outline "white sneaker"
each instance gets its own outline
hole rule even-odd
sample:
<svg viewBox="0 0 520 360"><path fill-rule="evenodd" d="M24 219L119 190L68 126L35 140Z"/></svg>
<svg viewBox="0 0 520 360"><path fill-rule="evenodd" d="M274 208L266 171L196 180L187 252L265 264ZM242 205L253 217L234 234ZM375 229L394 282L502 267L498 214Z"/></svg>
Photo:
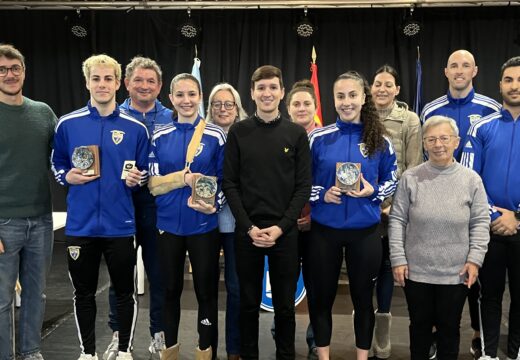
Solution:
<svg viewBox="0 0 520 360"><path fill-rule="evenodd" d="M78 360L98 360L98 358L97 354L93 355L89 354L81 354Z"/></svg>
<svg viewBox="0 0 520 360"><path fill-rule="evenodd" d="M485 355L483 356L482 356L478 359L481 360L499 360L499 358L497 357L493 358L489 356Z"/></svg>
<svg viewBox="0 0 520 360"><path fill-rule="evenodd" d="M119 352L116 359L119 360L133 360L133 357L131 352L125 352L119 351Z"/></svg>
<svg viewBox="0 0 520 360"><path fill-rule="evenodd" d="M113 332L113 336L112 339L103 355L103 360L116 360L118 354L119 342L119 333L120 332L117 331Z"/></svg>
<svg viewBox="0 0 520 360"><path fill-rule="evenodd" d="M152 358L160 359L160 355L162 351L166 349L165 342L164 332L161 331L154 334L154 336L151 340L150 345L148 350L150 353Z"/></svg>

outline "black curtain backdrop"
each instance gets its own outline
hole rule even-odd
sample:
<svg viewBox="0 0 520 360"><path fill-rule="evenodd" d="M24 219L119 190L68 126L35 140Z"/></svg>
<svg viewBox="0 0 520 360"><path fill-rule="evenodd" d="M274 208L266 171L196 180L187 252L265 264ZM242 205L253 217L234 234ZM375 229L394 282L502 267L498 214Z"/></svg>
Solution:
<svg viewBox="0 0 520 360"><path fill-rule="evenodd" d="M0 12L0 42L11 43L22 51L26 57L27 72L24 95L48 103L59 116L85 105L89 97L81 71L81 62L93 53L105 53L117 59L124 66L137 54L154 58L163 68L163 87L160 97L165 105L171 107L167 96L170 79L179 72L191 72L196 44L200 60L205 105L212 86L225 80L237 88L247 111L251 113L254 109L250 96L250 76L259 65L271 64L282 68L286 91L297 80L310 77L311 48L316 47L322 105L325 125L335 121L332 93L332 85L335 78L345 70L356 69L372 80L374 71L381 65L387 63L396 67L401 76L401 99L412 105L415 91L415 62L419 45L423 72L423 103L446 93L447 83L443 72L447 58L452 51L462 48L470 51L475 55L479 71L474 83L477 91L500 101L498 86L500 66L509 58L520 54L520 7L508 7L418 8L413 16L423 22L423 30L418 38L408 39L400 34L400 25L408 9L309 9L308 17L319 28L312 39L302 39L295 36L294 25L303 17L303 10L192 10L192 18L202 30L201 35L196 41L183 41L177 27L187 19L186 11L81 11L82 20L89 26L89 35L83 39L75 38L70 31L70 19L76 17L76 11L5 10ZM117 99L120 103L127 95L123 83Z"/></svg>

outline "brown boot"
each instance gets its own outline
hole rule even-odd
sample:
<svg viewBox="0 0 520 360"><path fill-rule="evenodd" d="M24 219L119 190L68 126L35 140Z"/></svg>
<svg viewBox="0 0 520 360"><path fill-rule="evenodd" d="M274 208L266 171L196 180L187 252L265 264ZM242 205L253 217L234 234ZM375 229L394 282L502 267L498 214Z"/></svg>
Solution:
<svg viewBox="0 0 520 360"><path fill-rule="evenodd" d="M228 354L227 357L228 360L240 360L240 356L237 354Z"/></svg>
<svg viewBox="0 0 520 360"><path fill-rule="evenodd" d="M176 360L178 359L179 349L179 343L175 344L175 345L168 348L167 348L161 352L160 357L161 360Z"/></svg>
<svg viewBox="0 0 520 360"><path fill-rule="evenodd" d="M195 360L211 360L212 358L212 350L211 346L204 350L200 350L198 346L196 349L195 354Z"/></svg>

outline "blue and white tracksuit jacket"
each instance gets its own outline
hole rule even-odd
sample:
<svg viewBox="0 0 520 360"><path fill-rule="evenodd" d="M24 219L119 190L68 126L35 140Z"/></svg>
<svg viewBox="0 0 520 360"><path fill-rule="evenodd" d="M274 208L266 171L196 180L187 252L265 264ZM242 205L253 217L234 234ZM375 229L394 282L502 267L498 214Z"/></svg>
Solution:
<svg viewBox="0 0 520 360"><path fill-rule="evenodd" d="M338 119L336 123L314 130L309 135L312 158L313 185L310 199L312 220L335 229L361 229L369 227L380 222L380 203L395 192L397 185L397 165L396 156L391 141L385 137L385 151L379 151L370 158L366 152L363 140L363 124L346 123ZM336 162L347 162L360 163L363 176L374 187L374 192L370 197L356 198L345 195L341 196L341 204L324 203L324 196L327 190L336 184Z"/></svg>
<svg viewBox="0 0 520 360"><path fill-rule="evenodd" d="M154 108L149 111L145 113L140 112L136 110L132 107L131 100L132 99L128 98L120 105L120 109L140 121L146 126L149 133L151 136L153 134L156 128L162 127L173 122L173 111L170 109L162 105L162 103L156 99Z"/></svg>
<svg viewBox="0 0 520 360"><path fill-rule="evenodd" d="M156 197L157 211L157 228L176 235L186 236L206 233L218 227L218 219L217 214L208 215L192 209L187 206L188 199L192 193L191 187L186 186ZM150 175L155 176L165 175L184 169L187 149L194 133L195 128L202 118L198 117L194 124L180 123L175 118L173 123L156 130L152 138L151 151L149 159ZM224 152L226 136L220 127L207 123L205 127L201 141L190 168L191 173L200 173L207 176L216 176L218 180L218 189L216 199L217 210L225 202L221 187Z"/></svg>
<svg viewBox="0 0 520 360"><path fill-rule="evenodd" d="M520 210L520 178L519 174L520 164L520 119L513 119L508 110L502 110L481 119L470 127L461 162L465 166L471 168L481 175L489 199L491 221L495 220L502 214L497 210L493 209L494 205L513 211Z"/></svg>
<svg viewBox="0 0 520 360"><path fill-rule="evenodd" d="M481 118L500 110L501 106L497 101L486 96L476 93L473 88L466 97L457 99L452 97L449 91L446 95L440 97L425 105L421 114L420 119L422 125L429 118L435 115L440 115L449 117L455 120L459 130L459 135L461 139L460 143L454 154L455 159L459 162L461 157L463 148L469 128L473 124Z"/></svg>
<svg viewBox="0 0 520 360"><path fill-rule="evenodd" d="M132 107L131 101L130 97L120 106L120 110L130 115L144 124L147 128L149 135L151 136L156 128L160 128L173 122L173 111L162 105L160 101L156 100L154 108L146 113L139 112ZM134 203L137 208L147 207L155 209L155 198L150 193L147 186L143 185L138 190L133 193Z"/></svg>
<svg viewBox="0 0 520 360"><path fill-rule="evenodd" d="M135 233L134 207L132 201L132 191L121 178L123 166L126 160L134 160L138 169L147 173L149 146L149 136L146 128L141 122L122 112L116 107L113 113L105 117L100 116L96 108L92 107L90 103L85 107L61 117L56 127L52 157L52 168L57 182L63 185L70 185L67 197L67 217L65 233L70 236L101 237L119 237L130 236ZM71 185L65 180L66 175L73 166L71 158L73 151L77 146L99 145L101 176L97 179L81 185Z"/></svg>

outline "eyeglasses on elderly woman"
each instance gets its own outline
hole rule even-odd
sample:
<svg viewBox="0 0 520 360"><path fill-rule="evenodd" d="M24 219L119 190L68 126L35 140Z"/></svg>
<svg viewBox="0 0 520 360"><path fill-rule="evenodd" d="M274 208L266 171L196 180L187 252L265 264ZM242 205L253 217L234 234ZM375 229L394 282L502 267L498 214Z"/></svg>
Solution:
<svg viewBox="0 0 520 360"><path fill-rule="evenodd" d="M424 143L430 146L432 146L436 144L438 139L442 144L446 145L450 142L452 137L457 138L459 137L455 135L442 135L438 137L432 136L424 137L423 139Z"/></svg>

